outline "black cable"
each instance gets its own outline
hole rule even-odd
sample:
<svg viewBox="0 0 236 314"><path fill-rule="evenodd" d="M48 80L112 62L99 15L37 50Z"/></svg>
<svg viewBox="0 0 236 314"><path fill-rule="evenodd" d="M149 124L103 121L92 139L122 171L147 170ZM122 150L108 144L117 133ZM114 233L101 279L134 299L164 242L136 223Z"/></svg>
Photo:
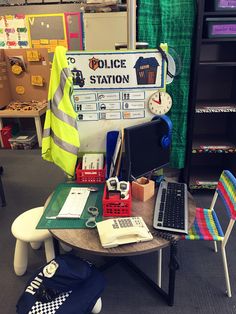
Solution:
<svg viewBox="0 0 236 314"><path fill-rule="evenodd" d="M170 241L171 248L171 252L172 256L171 261L169 265L169 269L170 268L174 270L178 270L179 268L179 264L177 260L177 241L174 235L163 231L156 230L152 232L153 237L154 236L159 237L168 241Z"/></svg>

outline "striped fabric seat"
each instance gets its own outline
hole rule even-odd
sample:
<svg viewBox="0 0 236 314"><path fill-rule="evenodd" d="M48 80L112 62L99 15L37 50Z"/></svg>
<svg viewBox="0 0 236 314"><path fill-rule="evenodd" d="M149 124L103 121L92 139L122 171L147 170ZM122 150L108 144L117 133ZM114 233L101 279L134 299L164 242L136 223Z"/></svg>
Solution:
<svg viewBox="0 0 236 314"><path fill-rule="evenodd" d="M194 223L192 227L189 231L188 235L184 236L185 239L192 240L207 240L222 241L224 236L224 234L221 227L216 214L214 211L207 209L201 208L197 208L196 210L196 214Z"/></svg>

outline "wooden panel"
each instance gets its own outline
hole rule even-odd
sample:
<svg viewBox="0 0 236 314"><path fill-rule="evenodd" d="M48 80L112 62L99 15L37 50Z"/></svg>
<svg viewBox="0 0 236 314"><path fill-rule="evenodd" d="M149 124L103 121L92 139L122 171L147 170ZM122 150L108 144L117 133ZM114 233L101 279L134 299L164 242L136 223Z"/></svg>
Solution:
<svg viewBox="0 0 236 314"><path fill-rule="evenodd" d="M50 73L50 68L47 49L6 49L4 51L7 64L7 73L11 94L11 100L14 101L23 101L21 102L35 100L39 101L47 100L48 89L49 85ZM18 75L12 73L10 64L9 57L16 57L22 57L26 65L26 71L25 71ZM27 51L33 51L37 50L41 56L41 61L27 62L26 52ZM35 86L31 84L31 75L42 75L44 82L44 86ZM25 90L25 93L21 95L16 93L16 86L23 86Z"/></svg>
<svg viewBox="0 0 236 314"><path fill-rule="evenodd" d="M0 109L4 107L10 102L11 98L10 88L6 70L7 70L6 65L4 51L2 48L0 51Z"/></svg>

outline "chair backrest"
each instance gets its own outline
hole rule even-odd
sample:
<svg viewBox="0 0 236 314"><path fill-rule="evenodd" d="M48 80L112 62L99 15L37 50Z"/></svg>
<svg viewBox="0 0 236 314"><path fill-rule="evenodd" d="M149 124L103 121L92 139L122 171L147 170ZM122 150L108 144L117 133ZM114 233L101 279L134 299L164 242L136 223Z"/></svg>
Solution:
<svg viewBox="0 0 236 314"><path fill-rule="evenodd" d="M227 212L230 218L236 220L236 179L233 174L229 171L228 170L224 170L221 175L217 186L216 191L220 197L224 204L227 210Z"/></svg>

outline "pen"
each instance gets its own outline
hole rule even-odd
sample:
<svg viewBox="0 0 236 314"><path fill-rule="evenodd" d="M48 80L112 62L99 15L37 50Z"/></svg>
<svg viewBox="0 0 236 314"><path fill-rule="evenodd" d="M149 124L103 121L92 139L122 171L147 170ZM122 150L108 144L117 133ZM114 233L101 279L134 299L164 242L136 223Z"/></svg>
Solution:
<svg viewBox="0 0 236 314"><path fill-rule="evenodd" d="M57 216L46 216L46 219L57 219Z"/></svg>

